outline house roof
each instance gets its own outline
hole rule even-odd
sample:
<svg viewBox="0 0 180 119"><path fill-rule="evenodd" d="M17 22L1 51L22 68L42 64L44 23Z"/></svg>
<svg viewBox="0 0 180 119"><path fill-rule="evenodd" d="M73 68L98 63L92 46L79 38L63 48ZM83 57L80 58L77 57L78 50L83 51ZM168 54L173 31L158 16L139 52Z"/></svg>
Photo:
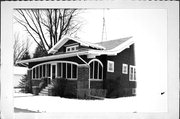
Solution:
<svg viewBox="0 0 180 119"><path fill-rule="evenodd" d="M133 37L128 37L124 38L112 40L101 42L95 43L102 46L106 48L106 50L111 50L125 42L131 38Z"/></svg>
<svg viewBox="0 0 180 119"><path fill-rule="evenodd" d="M92 55L96 56L105 55L116 55L122 51L127 48L134 43L132 37L123 38L114 40L107 41L96 43L88 43L83 41L83 42L78 39L74 39L70 37L64 37L63 40L59 41L56 45L49 50L50 51L48 52L53 54L58 51L58 49L64 45L68 40L73 40L80 43L80 44L86 46L93 47L96 49L91 49L83 51L80 51L68 53L57 54L43 57L36 58L25 60L19 61L16 63L24 63L33 62L44 61L51 60L59 58L59 59L63 58L74 57L72 56L83 55Z"/></svg>
<svg viewBox="0 0 180 119"><path fill-rule="evenodd" d="M67 41L72 40L76 42L80 43L80 45L94 48L99 49L106 49L104 47L98 44L95 44L87 42L81 41L81 40L77 38L73 38L69 36L65 36L55 44L48 52L48 54L53 54L57 52L59 48L61 48Z"/></svg>

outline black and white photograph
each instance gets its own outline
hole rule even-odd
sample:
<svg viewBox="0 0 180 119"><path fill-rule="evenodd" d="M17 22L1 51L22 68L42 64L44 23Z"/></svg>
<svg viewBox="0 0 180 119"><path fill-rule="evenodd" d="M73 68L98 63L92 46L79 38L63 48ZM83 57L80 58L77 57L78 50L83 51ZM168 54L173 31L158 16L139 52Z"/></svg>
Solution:
<svg viewBox="0 0 180 119"><path fill-rule="evenodd" d="M133 114L142 113L167 113L169 109L169 79L169 54L167 53L169 46L168 14L168 10L164 9L139 7L132 8L122 7L105 7L107 4L103 7L76 7L79 5L67 5L65 2L64 5L47 7L38 6L34 7L16 7L11 10L11 42L9 46L11 45L12 49L6 51L12 54L8 56L12 59L7 65L11 66L11 76L9 76L13 81L9 83L12 96L12 104L14 115L29 114L44 114L53 113L57 114L73 112L77 113L82 112L105 113L103 112L113 113L115 112L124 113L124 112ZM5 57L2 57L1 62L2 69L4 67ZM9 48L2 45L1 51ZM0 75L5 78L5 69ZM6 81L3 79L1 85ZM6 55L2 51L1 54Z"/></svg>
<svg viewBox="0 0 180 119"><path fill-rule="evenodd" d="M65 9L14 9L14 18L13 31L15 39L14 50L15 64L16 68L22 68L26 67L27 73L20 79L14 79L20 83L15 86L15 96L14 101L15 109L27 109L31 111L42 112L65 111L66 104L67 103L78 106L77 100L80 100L90 107L91 103L97 104L110 103L112 108L115 106L117 101L128 104L132 103L127 110L122 106L122 111L137 111L136 106L136 87L138 87L138 78L136 81L136 42L136 35L139 34L146 35L141 32L146 32L146 28L151 29L156 33L156 28L159 33L156 37L166 38L163 33L166 29L166 23L165 19L166 15L164 10L133 10L107 9L79 9L67 8ZM151 90L159 94L160 97L164 97L160 101L165 104L167 91L166 86L167 80L161 78L155 82L159 85L154 85L155 91ZM164 54L162 52L158 59L162 58ZM98 107L93 110L101 110L102 107ZM67 111L76 109L70 108L72 109L67 108ZM147 46L151 44L143 44ZM165 105L162 109L166 109Z"/></svg>

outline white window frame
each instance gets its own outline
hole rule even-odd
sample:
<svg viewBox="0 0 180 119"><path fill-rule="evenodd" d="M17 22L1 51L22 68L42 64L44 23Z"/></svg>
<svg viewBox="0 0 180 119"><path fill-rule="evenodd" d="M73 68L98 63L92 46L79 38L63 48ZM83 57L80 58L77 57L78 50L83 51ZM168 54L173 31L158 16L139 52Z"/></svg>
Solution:
<svg viewBox="0 0 180 119"><path fill-rule="evenodd" d="M70 52L77 51L77 47L80 45L74 45L66 47L66 52ZM73 49L74 47L74 51Z"/></svg>
<svg viewBox="0 0 180 119"><path fill-rule="evenodd" d="M90 69L89 72L89 80L92 81L103 81L103 65L101 61L97 59L91 59L93 60L89 61L88 65L90 66L91 63L93 63L93 71L92 69L93 74L93 78L90 77ZM97 79L94 79L94 73L95 61L99 62L98 63L97 66L98 64L97 75ZM102 69L102 75L101 73L102 77L101 75L102 79L99 79L99 68L101 65ZM100 64L100 65L99 65L99 64Z"/></svg>
<svg viewBox="0 0 180 119"><path fill-rule="evenodd" d="M48 77L47 75L47 69L48 67L47 66L49 64L51 65L50 63L42 63L42 64L39 64L31 68L32 71L33 71L33 69L35 69L35 73L32 72L32 80L40 80L41 78L44 78L47 77L47 78L51 78L51 76ZM43 65L45 65L45 73L46 75L45 76L43 76ZM36 68L38 68L38 74L37 75L38 75L38 78L36 78L37 76L36 76ZM42 66L42 69L41 72L40 72L40 66ZM39 77L40 76L40 73L42 73L41 75L41 77ZM34 79L33 76L35 76ZM50 72L50 73L52 73ZM51 75L51 74L50 75Z"/></svg>
<svg viewBox="0 0 180 119"><path fill-rule="evenodd" d="M107 71L110 72L114 72L114 61L112 61L108 60L107 63ZM112 67L111 68L111 66L112 66Z"/></svg>
<svg viewBox="0 0 180 119"><path fill-rule="evenodd" d="M77 75L78 70L76 70L76 78L73 78L73 71L72 66L75 65L77 66L77 64L71 62L65 61L60 62L62 61L58 62L57 61L57 65L59 63L61 63L61 76L57 76L57 72L56 74L57 78L62 78L63 76L63 63L65 63L66 69L66 77L63 78L66 78L68 80L77 80L78 76L77 78L78 73ZM67 78L67 64L70 64L71 66L71 78ZM57 68L58 68L58 67L57 66Z"/></svg>
<svg viewBox="0 0 180 119"><path fill-rule="evenodd" d="M122 67L122 73L124 74L128 74L128 64L124 64L123 62Z"/></svg>
<svg viewBox="0 0 180 119"><path fill-rule="evenodd" d="M52 78L53 74L52 76L53 72L53 64L55 67L55 79L57 76L57 63L51 63L50 68L51 69L50 76L52 80Z"/></svg>
<svg viewBox="0 0 180 119"><path fill-rule="evenodd" d="M136 76L135 71L136 70L135 66L131 65L129 67L129 81L136 81L135 78L135 74ZM131 67L133 70L132 74L133 72L132 76L132 80L131 77Z"/></svg>
<svg viewBox="0 0 180 119"><path fill-rule="evenodd" d="M62 67L62 63L58 62L56 67L57 74L56 75L57 78L62 78ZM58 76L58 71L59 65L58 64L61 64L60 67L60 72L61 70L60 74L59 72L60 76Z"/></svg>
<svg viewBox="0 0 180 119"><path fill-rule="evenodd" d="M36 69L38 67L45 65L45 75L46 73L45 77L50 78L52 78L52 65L56 65L56 69L55 73L56 71L56 76L54 77L58 78L62 78L63 74L63 66L61 65L61 77L59 76L57 76L57 63L62 63L62 64L65 63L66 65L66 79L69 80L77 80L78 76L78 68L76 71L76 78L72 78L72 72L71 73L71 78L67 78L67 63L71 64L71 71L73 70L72 67L74 65L78 66L78 63L73 62L69 61L53 61L49 62L43 63L33 66L30 70L32 70L32 80L41 80L39 79L44 78L42 74L42 77L38 78L36 78ZM46 76L49 74L47 74L48 64L50 64L51 72L50 71L50 76ZM33 69L35 69L35 74L33 73ZM40 74L40 68L38 68L39 72ZM43 75L43 69L42 67L42 72L41 72ZM35 78L33 78L33 74L35 77Z"/></svg>

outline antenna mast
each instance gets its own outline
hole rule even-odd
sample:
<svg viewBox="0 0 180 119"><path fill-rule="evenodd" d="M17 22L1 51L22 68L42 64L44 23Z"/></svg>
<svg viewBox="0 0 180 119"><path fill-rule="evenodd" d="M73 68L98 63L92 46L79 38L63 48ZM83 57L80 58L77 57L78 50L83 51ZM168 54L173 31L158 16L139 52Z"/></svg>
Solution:
<svg viewBox="0 0 180 119"><path fill-rule="evenodd" d="M103 23L102 34L102 38L101 42L104 42L102 41L107 40L106 25L105 20L105 9L103 9Z"/></svg>

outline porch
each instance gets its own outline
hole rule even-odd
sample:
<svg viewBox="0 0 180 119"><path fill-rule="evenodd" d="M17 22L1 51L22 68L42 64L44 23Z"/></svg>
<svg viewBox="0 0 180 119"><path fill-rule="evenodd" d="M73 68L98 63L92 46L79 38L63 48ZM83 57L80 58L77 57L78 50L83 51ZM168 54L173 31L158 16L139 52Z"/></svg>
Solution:
<svg viewBox="0 0 180 119"><path fill-rule="evenodd" d="M105 97L106 92L103 88L103 65L99 62L97 60L93 60L88 63L90 64L79 64L75 62L65 61L59 61L49 62L37 65L29 70L29 73L32 77L32 81L33 91L35 95L56 95L64 97L73 98L77 98L86 99L92 97L101 97ZM54 94L52 90L56 87L59 91L60 92L58 94Z"/></svg>

